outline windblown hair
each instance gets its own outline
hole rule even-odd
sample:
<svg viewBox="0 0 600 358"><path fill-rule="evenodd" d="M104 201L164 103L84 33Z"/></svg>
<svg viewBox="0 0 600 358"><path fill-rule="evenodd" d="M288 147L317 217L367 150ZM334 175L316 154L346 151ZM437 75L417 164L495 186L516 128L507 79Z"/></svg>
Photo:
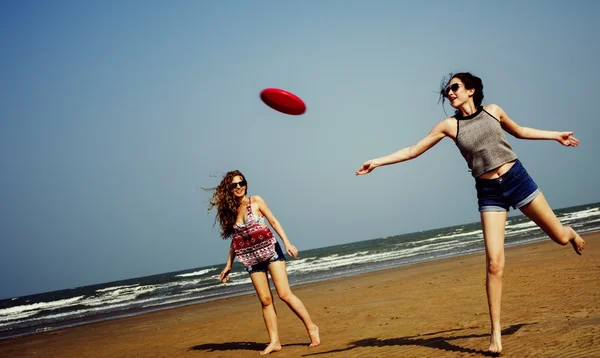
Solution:
<svg viewBox="0 0 600 358"><path fill-rule="evenodd" d="M473 101L476 108L480 107L484 98L483 88L483 84L481 79L474 75L469 72L463 72L455 74L451 73L447 76L443 77L441 82L440 89L440 100L437 102L442 101L442 107L446 99L445 95L445 91L448 85L453 78L458 78L463 82L465 89L474 89ZM458 114L460 110L456 109L455 113Z"/></svg>
<svg viewBox="0 0 600 358"><path fill-rule="evenodd" d="M214 220L213 227L219 220L220 228L220 234L223 239L227 239L232 236L234 232L233 228L237 218L239 203L235 196L233 195L233 191L231 188L231 183L234 177L241 176L245 181L245 176L238 170L227 172L218 186L214 188L204 189L208 191L214 191L209 201L208 209L209 213L215 206L217 209L217 213ZM247 186L246 188L245 194L247 194Z"/></svg>

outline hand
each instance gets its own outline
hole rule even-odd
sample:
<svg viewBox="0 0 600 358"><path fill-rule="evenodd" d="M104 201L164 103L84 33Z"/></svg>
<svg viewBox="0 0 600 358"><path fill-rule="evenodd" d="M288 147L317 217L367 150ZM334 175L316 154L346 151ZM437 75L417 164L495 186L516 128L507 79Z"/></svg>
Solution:
<svg viewBox="0 0 600 358"><path fill-rule="evenodd" d="M286 252L295 259L296 259L298 255L298 251L296 247L290 243L290 244L285 245Z"/></svg>
<svg viewBox="0 0 600 358"><path fill-rule="evenodd" d="M558 137L557 140L558 141L564 146L571 146L575 147L579 145L580 141L571 135L575 134L573 133L575 132L561 132Z"/></svg>
<svg viewBox="0 0 600 358"><path fill-rule="evenodd" d="M370 161L365 162L362 166L357 172L356 170L356 175L362 175L370 173L372 170L376 168L376 166L373 160L368 160Z"/></svg>
<svg viewBox="0 0 600 358"><path fill-rule="evenodd" d="M225 283L227 282L229 278L229 274L231 273L231 267L225 267L220 274L219 279L221 282Z"/></svg>

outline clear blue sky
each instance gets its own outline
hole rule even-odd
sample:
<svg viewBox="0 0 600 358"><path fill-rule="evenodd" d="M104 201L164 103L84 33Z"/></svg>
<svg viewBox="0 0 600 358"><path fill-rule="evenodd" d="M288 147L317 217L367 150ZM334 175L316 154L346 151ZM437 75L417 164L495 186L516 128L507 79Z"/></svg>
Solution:
<svg viewBox="0 0 600 358"><path fill-rule="evenodd" d="M299 250L478 221L474 182L457 148L447 139L415 161L378 169L365 178L353 175L364 161L415 143L445 116L436 94L442 77L452 71L470 71L484 79L485 103L497 103L520 125L553 130L573 130L582 143L578 148L564 148L555 142L521 141L509 136L510 143L555 208L600 201L598 158L600 152L598 107L600 45L596 21L600 6L595 1L431 1L415 2L393 1L45 1L1 1L0 6L0 166L0 230L2 245L0 264L0 299L226 262L229 242L221 240L206 211L208 195L199 188L218 185L222 173L239 168L249 180L249 193L263 196ZM266 87L285 88L304 98L309 110L297 118L273 111L259 101L259 92Z"/></svg>

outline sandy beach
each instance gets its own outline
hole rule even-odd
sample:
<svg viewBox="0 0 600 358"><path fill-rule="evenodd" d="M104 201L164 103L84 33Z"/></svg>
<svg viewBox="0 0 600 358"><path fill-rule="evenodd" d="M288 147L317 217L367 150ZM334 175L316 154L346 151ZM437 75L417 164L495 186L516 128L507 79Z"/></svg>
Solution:
<svg viewBox="0 0 600 358"><path fill-rule="evenodd" d="M306 305L314 321L320 326L322 346L308 349L308 337L301 323L283 302L275 298L279 319L280 336L283 350L270 356L277 357L483 357L489 341L489 322L485 289L485 257L483 253L469 255L293 287L293 291ZM576 255L570 246L562 247L550 241L507 248L502 309L504 357L600 357L600 233L584 235L587 245L583 256ZM0 341L0 357L256 357L268 340L258 300L253 294L214 301Z"/></svg>

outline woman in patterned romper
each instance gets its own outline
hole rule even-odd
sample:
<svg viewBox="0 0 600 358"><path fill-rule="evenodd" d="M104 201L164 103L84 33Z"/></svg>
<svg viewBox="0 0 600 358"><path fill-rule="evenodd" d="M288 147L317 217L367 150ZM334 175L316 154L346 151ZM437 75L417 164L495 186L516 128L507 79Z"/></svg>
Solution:
<svg viewBox="0 0 600 358"><path fill-rule="evenodd" d="M277 323L277 317L269 284L267 271L270 275L278 295L303 322L310 338L310 347L315 347L320 344L319 329L312 321L302 301L292 293L289 284L286 269L285 256L279 244L266 224L266 220L277 233L283 242L288 255L297 258L298 252L297 248L291 244L282 227L265 202L260 196L247 196L247 183L243 174L236 170L227 173L215 190L209 202L209 211L214 207L218 207L215 222L219 219L222 238L233 238L226 264L220 275L221 282L227 282L235 256L245 266L262 305L262 313L269 336L270 341L268 345L260 354L265 355L282 349L279 339Z"/></svg>

